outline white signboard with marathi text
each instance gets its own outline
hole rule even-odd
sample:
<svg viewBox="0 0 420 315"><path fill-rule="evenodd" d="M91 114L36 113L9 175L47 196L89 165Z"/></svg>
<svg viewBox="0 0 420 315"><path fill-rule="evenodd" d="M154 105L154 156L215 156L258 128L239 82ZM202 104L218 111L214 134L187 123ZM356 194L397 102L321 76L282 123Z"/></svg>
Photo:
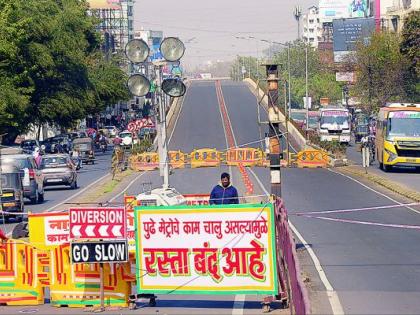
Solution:
<svg viewBox="0 0 420 315"><path fill-rule="evenodd" d="M277 293L277 284L274 217L272 204L264 205L260 204L250 205L245 205L154 207L135 207L137 282L139 292L182 294L242 294Z"/></svg>
<svg viewBox="0 0 420 315"><path fill-rule="evenodd" d="M69 219L68 215L55 215L53 216L46 216L44 220L45 242L46 245L60 245L69 242Z"/></svg>

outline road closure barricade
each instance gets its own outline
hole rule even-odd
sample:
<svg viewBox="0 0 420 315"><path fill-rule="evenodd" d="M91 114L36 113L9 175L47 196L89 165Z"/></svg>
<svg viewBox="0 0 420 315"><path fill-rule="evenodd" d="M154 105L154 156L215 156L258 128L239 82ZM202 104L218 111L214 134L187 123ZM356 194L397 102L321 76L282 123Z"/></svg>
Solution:
<svg viewBox="0 0 420 315"><path fill-rule="evenodd" d="M159 157L158 153L152 152L143 152L145 153L140 153L136 155L133 155L130 159L130 166L133 170L138 171L149 171L154 170L159 168Z"/></svg>
<svg viewBox="0 0 420 315"><path fill-rule="evenodd" d="M190 158L191 168L206 167L213 167L220 166L221 162L221 152L217 151L216 149L204 148L202 149L197 149L190 153Z"/></svg>
<svg viewBox="0 0 420 315"><path fill-rule="evenodd" d="M44 271L45 263L48 253L40 250L29 243L19 240L10 239L0 244L0 304L19 306L17 305L36 305L44 303L44 286L49 284L49 277Z"/></svg>
<svg viewBox="0 0 420 315"><path fill-rule="evenodd" d="M297 153L296 160L296 166L299 168L325 168L328 166L329 162L329 158L328 154L324 151L311 149L306 149L308 150L303 150Z"/></svg>
<svg viewBox="0 0 420 315"><path fill-rule="evenodd" d="M185 168L185 155L183 152L179 151L169 151L168 153L169 157L170 165L173 169Z"/></svg>
<svg viewBox="0 0 420 315"><path fill-rule="evenodd" d="M230 166L239 166L240 164L246 167L249 166L264 166L265 155L262 150L254 148L235 148L233 149L229 149L226 153L226 164Z"/></svg>

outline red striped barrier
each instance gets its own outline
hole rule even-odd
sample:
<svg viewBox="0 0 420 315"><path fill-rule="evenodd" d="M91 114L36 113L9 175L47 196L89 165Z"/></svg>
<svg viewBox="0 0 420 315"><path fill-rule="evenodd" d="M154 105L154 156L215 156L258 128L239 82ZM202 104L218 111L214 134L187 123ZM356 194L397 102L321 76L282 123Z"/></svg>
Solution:
<svg viewBox="0 0 420 315"><path fill-rule="evenodd" d="M288 293L288 299L291 309L291 314L310 314L310 307L309 300L306 288L301 278L301 274L296 252L295 248L295 244L292 233L289 228L287 212L282 201L279 197L275 203L276 225L276 234L278 253L277 260L281 291Z"/></svg>

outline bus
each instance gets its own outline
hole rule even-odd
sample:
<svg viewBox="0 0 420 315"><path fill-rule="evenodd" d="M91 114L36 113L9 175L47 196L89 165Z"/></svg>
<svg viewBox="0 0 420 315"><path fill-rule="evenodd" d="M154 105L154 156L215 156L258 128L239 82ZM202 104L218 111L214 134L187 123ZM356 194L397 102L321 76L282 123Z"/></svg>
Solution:
<svg viewBox="0 0 420 315"><path fill-rule="evenodd" d="M320 109L320 115L318 133L321 141L335 141L346 144L350 143L351 127L351 120L349 111L345 108L341 107L325 107Z"/></svg>
<svg viewBox="0 0 420 315"><path fill-rule="evenodd" d="M420 168L420 104L392 103L380 109L378 116L376 131L376 155L381 169L388 171L394 166L408 166Z"/></svg>

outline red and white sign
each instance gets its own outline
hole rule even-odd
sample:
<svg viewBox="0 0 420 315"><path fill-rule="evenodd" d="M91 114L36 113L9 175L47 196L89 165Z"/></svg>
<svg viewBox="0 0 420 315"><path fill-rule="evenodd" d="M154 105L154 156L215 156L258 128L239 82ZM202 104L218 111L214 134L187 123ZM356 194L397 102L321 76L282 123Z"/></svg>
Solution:
<svg viewBox="0 0 420 315"><path fill-rule="evenodd" d="M127 127L127 129L131 132L138 132L143 128L155 128L156 126L152 119L150 118L141 118L143 119L138 119L129 123Z"/></svg>
<svg viewBox="0 0 420 315"><path fill-rule="evenodd" d="M186 194L184 195L183 195L187 202L187 205L209 205L210 195L211 194Z"/></svg>
<svg viewBox="0 0 420 315"><path fill-rule="evenodd" d="M127 220L125 208L71 208L69 212L70 220L70 239L111 239L126 238L127 230Z"/></svg>

